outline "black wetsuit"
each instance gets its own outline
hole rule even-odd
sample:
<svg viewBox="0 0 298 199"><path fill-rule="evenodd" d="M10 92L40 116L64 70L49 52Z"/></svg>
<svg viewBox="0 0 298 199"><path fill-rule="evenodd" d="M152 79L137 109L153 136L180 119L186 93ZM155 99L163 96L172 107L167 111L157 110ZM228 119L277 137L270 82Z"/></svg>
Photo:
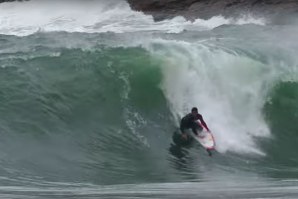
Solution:
<svg viewBox="0 0 298 199"><path fill-rule="evenodd" d="M201 131L203 128L195 121L198 120L203 121L202 115L201 114L197 114L195 117L192 113L187 114L185 117L184 116L181 120L180 127L181 132L184 133L185 133L185 130L190 129L192 129L193 133L197 135L197 130Z"/></svg>

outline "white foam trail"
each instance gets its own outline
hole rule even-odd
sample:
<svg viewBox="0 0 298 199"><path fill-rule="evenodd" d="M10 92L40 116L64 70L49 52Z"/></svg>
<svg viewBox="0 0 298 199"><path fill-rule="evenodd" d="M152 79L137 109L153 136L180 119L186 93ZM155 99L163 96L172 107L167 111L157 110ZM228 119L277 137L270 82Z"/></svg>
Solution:
<svg viewBox="0 0 298 199"><path fill-rule="evenodd" d="M132 11L127 3L122 0L107 1L103 0L91 1L46 1L32 0L27 2L22 2L4 3L0 4L0 34L24 36L39 32L65 31L70 32L85 32L90 33L113 32L118 33L144 31L174 33L178 33L187 30L194 30L198 31L211 29L224 24L243 24L252 23L262 25L266 24L263 19L255 19L252 17L243 17L239 19L226 19L221 16L214 17L208 20L197 19L193 22L185 20L183 17L177 17L173 19L159 22L154 22L153 18L140 12Z"/></svg>
<svg viewBox="0 0 298 199"><path fill-rule="evenodd" d="M261 63L246 56L241 56L235 52L229 53L221 49L212 49L202 44L192 44L187 42L158 40L155 44L151 44L147 47L150 51L159 56L164 60L163 67L164 80L161 86L168 100L173 113L182 116L190 111L191 107L197 106L214 134L217 142L217 150L221 152L231 151L239 153L253 153L263 155L265 154L255 145L254 138L265 137L270 135L269 129L262 116L262 108L265 102L266 97L278 75L273 67Z"/></svg>

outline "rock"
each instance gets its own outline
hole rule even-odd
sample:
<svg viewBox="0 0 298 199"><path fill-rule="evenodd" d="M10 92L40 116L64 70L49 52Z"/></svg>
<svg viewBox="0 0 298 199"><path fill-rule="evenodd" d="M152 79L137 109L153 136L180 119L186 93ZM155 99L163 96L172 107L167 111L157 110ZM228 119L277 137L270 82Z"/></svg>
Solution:
<svg viewBox="0 0 298 199"><path fill-rule="evenodd" d="M294 15L297 16L298 14L298 0L148 0L144 1L136 0L127 0L133 10L142 11L147 14L151 14L157 20L161 20L167 18L171 18L179 15L184 17L188 19L194 19L198 18L207 19L211 18L213 16L222 15L228 17L236 17L240 15L247 14L252 14L256 16L266 17L271 16L269 17L276 20L280 20L286 16Z"/></svg>

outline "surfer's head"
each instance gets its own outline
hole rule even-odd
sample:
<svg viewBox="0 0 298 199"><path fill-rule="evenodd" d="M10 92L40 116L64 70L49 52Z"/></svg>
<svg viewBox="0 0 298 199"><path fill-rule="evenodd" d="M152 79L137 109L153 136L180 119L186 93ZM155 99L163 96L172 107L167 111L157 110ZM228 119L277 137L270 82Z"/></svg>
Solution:
<svg viewBox="0 0 298 199"><path fill-rule="evenodd" d="M191 109L191 113L195 115L198 114L198 110L197 107L194 107Z"/></svg>

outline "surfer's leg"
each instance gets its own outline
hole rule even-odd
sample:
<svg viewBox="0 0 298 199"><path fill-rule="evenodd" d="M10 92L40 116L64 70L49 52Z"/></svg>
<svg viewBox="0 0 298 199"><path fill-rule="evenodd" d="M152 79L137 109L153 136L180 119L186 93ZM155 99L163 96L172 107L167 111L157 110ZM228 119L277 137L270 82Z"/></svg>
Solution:
<svg viewBox="0 0 298 199"><path fill-rule="evenodd" d="M199 133L203 130L201 126L195 122L194 122L191 127L192 130L195 135L199 135L197 134Z"/></svg>
<svg viewBox="0 0 298 199"><path fill-rule="evenodd" d="M188 136L186 130L187 130L186 126L181 123L180 126L181 135L183 139L187 140L188 138Z"/></svg>
<svg viewBox="0 0 298 199"><path fill-rule="evenodd" d="M198 133L199 131L199 133L202 132L203 128L202 126L196 123L195 122L195 127Z"/></svg>
<svg viewBox="0 0 298 199"><path fill-rule="evenodd" d="M198 135L197 130L195 126L194 127L193 125L192 130L195 135Z"/></svg>
<svg viewBox="0 0 298 199"><path fill-rule="evenodd" d="M189 128L186 124L182 123L180 125L180 130L182 134L183 136L183 134L187 134L187 131Z"/></svg>

